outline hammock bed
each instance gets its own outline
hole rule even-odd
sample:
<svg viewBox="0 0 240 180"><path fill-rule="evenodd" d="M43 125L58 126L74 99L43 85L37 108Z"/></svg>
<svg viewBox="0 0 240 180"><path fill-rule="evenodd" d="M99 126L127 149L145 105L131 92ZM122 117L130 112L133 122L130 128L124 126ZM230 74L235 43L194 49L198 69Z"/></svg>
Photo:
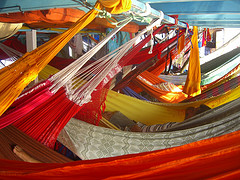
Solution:
<svg viewBox="0 0 240 180"><path fill-rule="evenodd" d="M133 80L134 84L135 84L142 89L147 92L151 95L157 99L161 102L168 103L177 103L182 101L186 99L187 97L188 96L184 93L176 86L172 84L171 85L169 84L165 86L164 83L167 83L163 80L162 80L148 71L145 71L139 75L134 79ZM164 89L163 87L160 86L162 85L168 88Z"/></svg>
<svg viewBox="0 0 240 180"><path fill-rule="evenodd" d="M96 126L87 123L76 119L71 119L59 134L58 139L60 142L83 160L103 158L137 153L162 149L178 146L205 139L218 136L240 130L240 126L239 122L240 118L240 114L235 107L235 111L224 111L228 115L222 116L218 116L223 114L223 107L221 111L209 110L207 114L202 115L201 120L205 121L209 121L209 123L195 127L176 131L151 133L141 133L121 131L114 130ZM232 102L239 108L240 104L240 99L236 102ZM217 121L211 123L213 117L218 117ZM178 126L176 124L173 128Z"/></svg>
<svg viewBox="0 0 240 180"><path fill-rule="evenodd" d="M95 118L92 122L90 118L90 123L98 124L99 119L96 120L96 114L98 114L101 106L105 99L107 89L103 88L115 74L119 72L124 63L129 61L150 39L151 35L146 38L139 44L135 46L127 54L127 56L124 56L126 50L130 49L137 38L146 32L148 30L146 29L140 33L126 45L125 44L115 51L92 64L78 71L88 59L91 58L91 53L96 51L96 48L100 49L103 43L94 47L97 47L91 50L80 58L42 84L39 84L38 87L27 92L22 97L26 98L34 92L42 93L40 102L37 102L37 106L32 106L29 104L34 104L34 101L27 103L26 106L21 106L18 110L18 116L12 119L7 119L5 115L1 120L2 127L3 127L16 121L14 125L21 130L35 139L49 147L53 148L55 142L59 132L72 117L84 106L82 110L83 114L87 112ZM105 43L115 33L119 31L120 27L113 30L105 40ZM111 61L104 61L106 57L111 59L113 56L115 59ZM160 19L150 26L158 25L161 21ZM154 34L161 30L164 26L160 26L154 33ZM91 99L91 95L94 98L95 102L89 102ZM10 112L8 115L13 116ZM95 76L91 76L92 72ZM85 79L89 81L81 81ZM21 98L18 99L21 103ZM41 90L37 91L39 87ZM88 110L93 107L94 109ZM95 89L99 89L96 92ZM99 100L95 99L99 97Z"/></svg>
<svg viewBox="0 0 240 180"><path fill-rule="evenodd" d="M240 86L236 87L236 88L218 96L209 98L202 100L191 102L182 103L174 104L159 103L155 103L144 101L122 94L113 91L109 91L107 96L106 103L106 111L114 112L115 111L119 111L132 120L148 125L161 124L169 122L182 122L185 117L185 112L186 108L191 107L198 107L202 104L204 104L211 108L214 108L236 99L240 97Z"/></svg>
<svg viewBox="0 0 240 180"><path fill-rule="evenodd" d="M13 102L20 94L25 87L33 80L37 77L37 75L48 63L61 49L75 34L93 20L98 13L98 11L94 9L90 11L80 19L70 28L64 33L63 33L51 40L34 50L29 53L27 53L23 56L17 61L7 67L0 70L1 87L0 90L0 115L4 114L3 113ZM97 1L95 8L101 9L104 7Z"/></svg>
<svg viewBox="0 0 240 180"><path fill-rule="evenodd" d="M182 130L192 128L201 126L207 124L217 122L220 120L227 118L229 118L233 119L238 118L239 115L238 115L240 103L240 98L237 99L232 101L215 108L210 110L205 111L190 118L185 120L182 122L174 124L174 126L173 126L161 131L169 132Z"/></svg>
<svg viewBox="0 0 240 180"><path fill-rule="evenodd" d="M142 78L137 78L133 79L133 82L139 87L140 87L156 98L160 101L165 102L175 102L171 100L166 101L164 98L165 97L164 94L167 94L166 97L168 97L168 93L167 91L163 92L152 85L156 84L163 83L166 81L159 78L154 76L154 75L147 71L146 71L139 76ZM239 64L225 75L218 79L217 79L211 83L201 87L201 90L204 92L209 90L223 83L232 78L238 74L240 69L240 64ZM191 97L184 101L194 101L195 97ZM221 93L215 93L213 96L219 95ZM210 97L211 97L210 92L208 97L207 95L205 98ZM183 96L182 100L186 99L187 98ZM203 97L204 99L204 95L200 95L199 97ZM144 82L146 81L151 81L148 83ZM173 93L174 95L174 92L169 92L169 93ZM176 95L172 97L177 97ZM226 89L225 91L228 90L230 89ZM177 100L180 101L181 101L181 99ZM208 93L204 93L205 95Z"/></svg>
<svg viewBox="0 0 240 180"><path fill-rule="evenodd" d="M206 91L202 93L197 96L191 98L183 102L189 102L196 101L209 98L212 97L213 97L223 94L228 91L236 88L239 86L240 86L240 76L238 76L217 86L212 88L213 89L208 88L204 90Z"/></svg>

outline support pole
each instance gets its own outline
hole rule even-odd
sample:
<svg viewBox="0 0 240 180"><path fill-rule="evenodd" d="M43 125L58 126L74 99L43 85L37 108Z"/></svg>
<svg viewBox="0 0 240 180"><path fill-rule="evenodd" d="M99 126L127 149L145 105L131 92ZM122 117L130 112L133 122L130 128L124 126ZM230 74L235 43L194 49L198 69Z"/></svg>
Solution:
<svg viewBox="0 0 240 180"><path fill-rule="evenodd" d="M33 50L37 48L37 35L36 30L30 30L32 31L27 31L26 34L26 42L27 52L31 52ZM34 84L38 83L38 76L33 82Z"/></svg>

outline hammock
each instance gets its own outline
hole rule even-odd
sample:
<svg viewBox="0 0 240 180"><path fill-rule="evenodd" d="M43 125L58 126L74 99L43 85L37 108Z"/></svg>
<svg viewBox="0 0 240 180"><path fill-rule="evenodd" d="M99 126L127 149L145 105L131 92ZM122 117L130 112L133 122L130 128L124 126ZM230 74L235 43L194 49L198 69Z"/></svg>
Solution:
<svg viewBox="0 0 240 180"><path fill-rule="evenodd" d="M22 24L23 23L5 23L1 21L0 24L0 29L1 33L0 37L0 41L4 40L11 37L12 36L17 33L20 28L21 30Z"/></svg>
<svg viewBox="0 0 240 180"><path fill-rule="evenodd" d="M151 47L146 48L143 50L142 50L130 61L125 65L138 64L139 64L157 55L157 57L159 60L162 59L161 54L163 50L170 46L173 48L174 46L177 42L177 38L183 35L184 35L185 32L183 31L176 36L166 41L159 44L159 43L154 46L152 50L152 52L150 55L149 52Z"/></svg>
<svg viewBox="0 0 240 180"><path fill-rule="evenodd" d="M201 126L207 124L216 122L222 119L229 118L233 119L237 118L239 110L240 102L240 98L237 99L232 101L215 108L211 110L208 110L194 116L183 121L184 122L175 123L174 126L168 128L161 131L169 132L182 130L192 128Z"/></svg>
<svg viewBox="0 0 240 180"><path fill-rule="evenodd" d="M112 89L115 90L119 90L127 85L130 81L136 77L144 71L148 69L152 74L156 75L160 73L164 70L164 63L168 65L170 62L170 58L167 58L167 55L166 55L160 58L162 59L157 60L158 54L156 54L156 55L149 59L145 61L139 65L132 71L126 75L124 74L125 77L118 83L114 85L116 86ZM179 58L180 55L185 53L189 48L191 43L189 41L187 44L180 54L176 55L173 60L172 60L174 64L175 60L175 59ZM175 54L172 51L169 53L171 54L173 53L173 57ZM170 49L173 48L173 50L175 49L173 45ZM146 57L146 56L145 52L143 55L145 55L142 57ZM138 53L141 54L142 54L142 52ZM166 61L167 59L167 62L163 62ZM160 53L163 54L163 52ZM182 35L181 37L183 37ZM166 54L166 51L165 52Z"/></svg>
<svg viewBox="0 0 240 180"><path fill-rule="evenodd" d="M13 124L18 128L35 139L49 147L53 147L59 132L69 120L72 117L82 108L83 116L87 112L95 118L91 123L98 123L99 119L96 120L96 114L98 114L101 106L105 100L101 93L106 94L107 89L103 88L115 74L119 72L120 68L124 66L124 61L128 62L150 39L150 35L128 52L127 56L124 56L125 52L132 47L138 37L145 33L149 29L146 29L140 33L133 39L129 41L127 45L125 44L112 53L93 63L87 67L83 68L79 71L79 70L83 65L91 56L95 52L105 44L100 43L80 58L64 69L42 84L38 85L38 88L31 90L21 97L27 97L33 93L40 87L44 88L38 93L41 93L42 99L36 106L29 106L35 102L28 102L26 106L21 106L18 116L18 120ZM5 120L1 118L1 122L5 123L3 127L14 122L17 118L11 119L7 119L5 115ZM110 33L104 42L105 42L112 37L110 36L119 31L120 27L118 27ZM160 19L151 25L153 27L161 21ZM163 26L157 29L154 34L161 30ZM93 106L94 109L89 110L89 106ZM89 103L92 97L95 101ZM51 86L51 91L49 90L49 86ZM10 112L8 115L13 116ZM95 73L95 77L91 75ZM112 61L107 60L112 58ZM99 89L96 92L95 89ZM21 103L21 98L19 98L19 99ZM24 110L22 113L21 109Z"/></svg>
<svg viewBox="0 0 240 180"><path fill-rule="evenodd" d="M240 48L237 48L233 50L210 61L206 63L201 65L201 74L202 72L201 79L201 85L204 85L209 84L222 77L226 75L226 74L237 66L238 66L239 62L239 58ZM179 85L184 84L185 80L186 82L186 75L182 74L184 75L172 76L160 75L159 77L164 80L170 82L171 82L176 85Z"/></svg>
<svg viewBox="0 0 240 180"><path fill-rule="evenodd" d="M109 91L107 96L106 103L106 111L112 111L110 112L119 111L130 119L147 125L162 124L169 122L182 122L185 117L185 112L186 108L191 107L198 107L202 104L204 104L211 108L214 108L236 99L240 97L240 85L238 87L225 93L218 96L202 100L192 102L184 103L173 104L159 103L151 103L127 96L123 94L117 93L113 91Z"/></svg>
<svg viewBox="0 0 240 180"><path fill-rule="evenodd" d="M50 28L50 30L56 30L55 27L56 28L68 28L74 24L78 19L85 15L85 12L76 8L55 8L53 9L43 10L29 11L23 12L25 13L20 12L4 14L0 14L0 22L15 23L23 23L28 25L28 27L35 28L39 28L43 29ZM102 32L104 28L114 28L115 26L108 22L108 20L100 18L95 18L93 21L86 26L86 29L92 29L97 30ZM136 23L132 22L127 25L121 30L127 32L134 33L138 32L140 26ZM58 29L57 30L58 31L62 31Z"/></svg>
<svg viewBox="0 0 240 180"><path fill-rule="evenodd" d="M169 132L147 133L139 133L122 131L118 131L104 128L92 125L82 121L75 119L71 119L61 132L58 137L59 141L82 159L84 160L89 159L93 159L111 157L120 155L137 153L162 149L178 146L200 140L218 136L239 130L240 128L239 119L240 121L240 113L237 111L233 112L229 111L232 113L227 113L229 116L222 118L215 122L192 128L176 131ZM213 110L207 111L214 117L218 114ZM209 114L205 114L205 122L207 117L209 118ZM210 122L212 119L208 119Z"/></svg>
<svg viewBox="0 0 240 180"><path fill-rule="evenodd" d="M134 73L129 73L134 76L129 77L131 76L129 75L127 76L113 89L116 90L125 85L132 79L133 84L130 85L131 88L136 91L136 88L134 84L135 84L143 90L144 90L157 99L162 102L165 102L176 103L186 99L187 96L178 89L177 87L174 88L179 90L180 91L174 91L164 90L157 87L154 85L165 82L160 79L150 72L146 71L142 73L137 78L133 78L138 74L136 74L136 70L134 70ZM177 36L161 44L160 45L160 46L156 45L155 49L153 49L154 55L156 56L157 52L158 54L158 58L161 57L161 51L166 48L166 46L173 42L177 39ZM164 67L164 61L165 57L159 60L157 64L158 66L158 71L163 71ZM135 59L140 59L140 55L145 58L149 56L146 55L146 50L141 51L141 53L137 53L139 54L133 58ZM144 64L145 65L141 65L141 70L138 70L137 73L140 73L146 65ZM156 69L151 71L155 73L156 74L157 73ZM171 59L167 59L167 63L169 63ZM188 45L187 47L184 51L190 47ZM151 57L154 57L152 54ZM137 92L139 92L138 89Z"/></svg>
<svg viewBox="0 0 240 180"><path fill-rule="evenodd" d="M98 10L93 9L86 14L80 19L76 22L74 26L70 28L64 33L63 33L41 46L29 53L27 53L23 56L17 61L9 66L2 69L0 71L1 86L0 91L0 116L8 108L27 85L33 80L37 77L37 75L60 50L75 34L93 20L98 13ZM94 7L101 10L103 7L98 1ZM110 5L111 8L111 3L107 2L105 6ZM117 7L115 10L118 11ZM127 8L130 9L130 7ZM110 7L109 10L110 12Z"/></svg>
<svg viewBox="0 0 240 180"><path fill-rule="evenodd" d="M238 76L234 78L221 84L220 85L215 87L212 89L206 89L205 92L204 92L197 96L191 98L185 101L185 102L189 102L196 101L208 98L217 96L223 94L228 91L236 88L239 86L240 86L240 76Z"/></svg>
<svg viewBox="0 0 240 180"><path fill-rule="evenodd" d="M238 33L238 34L223 45L217 49L215 49L217 50L200 59L200 63L203 64L216 58L231 51L236 48L237 48L237 45L236 45L239 40L240 36L240 33Z"/></svg>
<svg viewBox="0 0 240 180"><path fill-rule="evenodd" d="M22 132L13 126L9 126L4 128L0 130L0 140L1 138L0 145L1 146L0 153L0 158L3 159L15 160L20 161L21 159L16 156L13 152L13 148L15 145L19 145L25 152L35 159L40 161L44 163L62 163L71 162L71 160L60 154L46 147L40 143L26 135L26 134Z"/></svg>
<svg viewBox="0 0 240 180"><path fill-rule="evenodd" d="M159 101L167 103L177 103L182 101L187 98L187 95L181 91L178 87L172 84L171 83L172 87L170 88L164 89L158 86L160 85L164 85L165 81L162 80L148 71L145 71L142 73L133 80L134 84L135 84L142 89L147 92L151 95L159 100Z"/></svg>
<svg viewBox="0 0 240 180"><path fill-rule="evenodd" d="M183 92L181 91L176 87L169 88L169 90L166 90L159 88L156 87L156 84L164 83L164 81L157 77L153 77L155 76L149 72L146 71L142 73L136 78L135 78L133 82L139 87L144 90L157 99L162 102L177 103L182 101L187 98L187 94L190 96L194 96L200 93L201 92L200 85L200 72L199 55L197 37L197 27L194 27L194 33L192 37L193 47L194 45L193 49L191 46L190 61L191 68L189 68L188 77L186 81L186 83L183 89Z"/></svg>
<svg viewBox="0 0 240 180"><path fill-rule="evenodd" d="M136 97L135 98L147 101L149 101L149 100L140 95L134 91L130 88L128 87L126 87L122 89L122 91L123 93L132 97Z"/></svg>

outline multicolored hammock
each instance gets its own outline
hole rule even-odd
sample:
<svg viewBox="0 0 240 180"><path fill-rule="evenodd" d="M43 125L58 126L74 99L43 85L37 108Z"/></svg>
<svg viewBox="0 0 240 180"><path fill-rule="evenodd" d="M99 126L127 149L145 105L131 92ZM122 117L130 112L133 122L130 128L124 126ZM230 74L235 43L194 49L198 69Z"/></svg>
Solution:
<svg viewBox="0 0 240 180"><path fill-rule="evenodd" d="M1 125L3 127L16 121L14 125L35 139L49 147L53 147L59 132L69 120L72 117L82 108L83 116L87 113L93 116L94 119L90 122L97 124L99 119L96 120L96 114L98 114L101 106L105 99L107 88L103 88L115 74L119 72L121 68L125 65L124 63L129 61L150 39L151 35L146 38L139 44L135 46L125 55L126 50L130 49L138 37L145 33L149 29L146 29L140 33L126 45L125 44L112 53L95 62L84 68L80 69L87 60L91 57L91 53L97 49L100 49L103 43L96 45L96 48L91 50L67 67L46 81L41 84L39 84L37 88L30 90L20 97L18 102L22 103L24 99L36 93L40 93L37 98L42 97L38 103L36 100L30 102L14 110L12 110L20 113L12 119L10 119L5 116L1 119ZM108 39L121 28L119 27L112 31L107 38ZM161 18L150 26L153 27L161 22ZM163 26L157 29L154 34L161 30ZM89 102L91 99L91 95L95 102ZM10 113L6 115L9 115L13 117L14 115ZM29 104L33 104L37 104L32 106ZM88 110L93 107L94 109ZM96 74L93 77L92 74ZM95 89L99 89L96 92ZM104 95L102 97L102 91Z"/></svg>
<svg viewBox="0 0 240 180"><path fill-rule="evenodd" d="M166 59L167 62L165 62L165 57L161 58L161 54L164 49L171 44L177 40L178 36L176 36L163 43L155 45L153 49L153 55L151 53L150 57L147 53L148 48L142 51L136 56L134 58L135 60L140 59L141 55L141 59L145 59L149 57L155 58L154 57L154 55L158 57L158 60L157 65L159 66L150 72L146 71L142 72L145 67L147 65L140 65L142 69L136 70L135 68L134 73L129 73L134 76L127 75L119 84L118 84L114 87L114 91L115 90L119 89L125 85L127 85L130 81L134 83L133 85L131 82L130 87L134 90L136 91L136 85L157 99L162 102L175 103L182 101L187 98L187 95L181 92L177 87L174 88L179 90L179 91L172 90L174 91L158 88L157 84L158 86L160 83L164 83L166 82L155 76L156 72L157 74L156 69L160 72L164 71L165 65L166 63L170 64L170 59ZM179 36L183 36L183 32L179 34ZM140 73L141 71L142 73L136 77L137 73ZM151 62L149 58L149 63L145 64L150 64ZM137 88L137 92L139 92L138 90ZM183 50L186 51L187 49Z"/></svg>
<svg viewBox="0 0 240 180"><path fill-rule="evenodd" d="M191 98L185 101L185 102L189 102L196 101L204 99L213 97L223 94L228 91L236 88L239 86L240 86L240 76L238 76L228 81L223 83L218 86L214 87L215 88L208 90L207 88L206 91L197 96Z"/></svg>
<svg viewBox="0 0 240 180"><path fill-rule="evenodd" d="M167 149L148 152L115 157L111 158L106 158L94 160L83 161L61 164L39 164L5 160L0 160L0 176L4 179L12 179L14 178L21 179L76 179L80 177L84 179L159 179L160 176L163 179L205 179L210 178L219 179L223 178L230 179L237 179L240 175L240 166L238 157L240 152L239 140L240 136L240 131L236 131L225 135L207 139L176 147Z"/></svg>
<svg viewBox="0 0 240 180"><path fill-rule="evenodd" d="M97 9L101 10L105 7L110 13L120 13L129 10L131 7L131 2L127 1L119 1L115 2L107 1L98 1L95 5L95 9L93 9L86 14L80 19L70 28L68 30L29 53L27 53L23 56L17 61L9 66L2 69L0 71L1 86L0 91L0 115L2 115L6 110L20 94L25 87L33 80L37 77L37 75L48 63L62 48L73 36L93 20L99 12Z"/></svg>

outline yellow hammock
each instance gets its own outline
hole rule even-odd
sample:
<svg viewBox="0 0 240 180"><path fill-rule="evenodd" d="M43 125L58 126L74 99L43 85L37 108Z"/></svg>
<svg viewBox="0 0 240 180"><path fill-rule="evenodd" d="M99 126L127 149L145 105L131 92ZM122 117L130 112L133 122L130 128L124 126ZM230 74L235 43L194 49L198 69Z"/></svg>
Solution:
<svg viewBox="0 0 240 180"><path fill-rule="evenodd" d="M1 116L20 94L25 87L32 81L36 78L38 74L49 62L65 45L73 36L91 22L97 15L99 11L96 9L102 10L104 7L109 13L117 14L130 10L131 6L131 1L127 0L111 0L107 1L103 0L99 0L95 5L95 7L78 20L73 26L63 33L34 50L30 52L25 54L18 60L12 64L0 70L0 114Z"/></svg>
<svg viewBox="0 0 240 180"><path fill-rule="evenodd" d="M153 103L141 100L122 94L109 90L106 101L106 111L119 111L129 118L138 122L141 122L147 125L161 124L169 122L182 122L185 117L185 112L186 108L191 107L199 107L202 103L210 107L210 108L214 108L231 101L236 99L240 97L240 86L219 96L211 98L193 102L185 103L172 104L162 103Z"/></svg>

